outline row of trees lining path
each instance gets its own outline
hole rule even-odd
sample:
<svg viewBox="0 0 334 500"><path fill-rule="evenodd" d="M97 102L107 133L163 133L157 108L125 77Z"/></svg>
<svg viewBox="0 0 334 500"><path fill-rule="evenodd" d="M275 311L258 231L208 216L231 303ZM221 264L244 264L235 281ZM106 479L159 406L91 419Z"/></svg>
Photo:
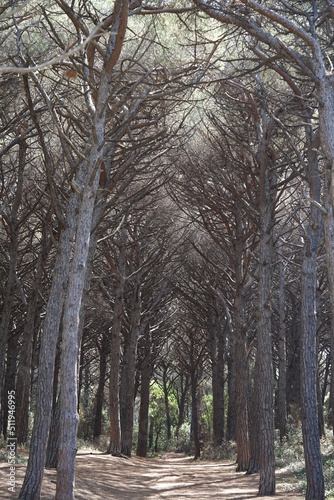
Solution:
<svg viewBox="0 0 334 500"><path fill-rule="evenodd" d="M155 387L161 387L168 442L190 420L195 459L201 455L201 439L212 435L215 447L227 440L236 440L238 471L260 472L259 496L275 494L275 427L282 441L289 433L288 415L295 425L301 420L307 482L306 499L324 499L325 491L320 444L326 423L334 429L334 212L334 103L332 34L334 9L331 1L277 2L190 0L89 2L54 0L44 7L31 0L5 3L0 9L2 25L0 73L1 121L0 125L1 221L0 425L5 438L10 418L9 391L16 392L16 433L19 444L31 443L29 461L19 499L39 498L45 465L57 468L57 499L73 499L77 434L98 439L106 425L110 434L108 452L114 455L144 456L162 432ZM205 437L201 415L206 392L212 396L212 412ZM134 441L134 416L138 414L138 435Z"/></svg>

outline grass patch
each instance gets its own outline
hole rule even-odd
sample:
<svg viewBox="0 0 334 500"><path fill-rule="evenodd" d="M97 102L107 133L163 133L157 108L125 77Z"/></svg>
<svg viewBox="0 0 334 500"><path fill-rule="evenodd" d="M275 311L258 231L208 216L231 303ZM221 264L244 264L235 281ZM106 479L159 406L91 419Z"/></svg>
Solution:
<svg viewBox="0 0 334 500"><path fill-rule="evenodd" d="M284 469L287 473L287 477L286 482L293 486L293 490L300 493L305 494L307 485L306 476L301 428L290 428L290 433L288 438L284 439L281 444L277 438L276 447L276 465L277 469ZM321 448L323 460L323 469L325 484L326 499L330 500L334 500L334 440L331 431L327 431L327 436L321 440Z"/></svg>

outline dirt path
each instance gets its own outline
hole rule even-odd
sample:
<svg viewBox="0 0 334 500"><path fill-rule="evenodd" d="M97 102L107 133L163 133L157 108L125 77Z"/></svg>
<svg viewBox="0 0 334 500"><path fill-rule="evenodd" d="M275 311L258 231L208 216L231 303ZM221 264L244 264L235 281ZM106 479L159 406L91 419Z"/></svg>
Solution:
<svg viewBox="0 0 334 500"><path fill-rule="evenodd" d="M228 462L194 462L191 458L173 454L165 455L159 459L141 459L136 457L129 459L116 458L99 453L91 453L79 452L77 458L75 499L86 500L113 499L118 500L148 500L166 499L177 500L194 498L198 500L216 499L229 500L249 500L256 497L258 485L258 475L250 476L235 472L235 465ZM0 463L0 499L17 499L24 475L25 466L16 465L16 485L15 494L8 492L8 466ZM54 498L55 488L56 470L46 470L44 475L42 500L50 500ZM302 496L287 491L288 484L282 482L282 472L278 472L277 476L278 490L277 498L293 500L302 500ZM267 499L273 497L261 497Z"/></svg>

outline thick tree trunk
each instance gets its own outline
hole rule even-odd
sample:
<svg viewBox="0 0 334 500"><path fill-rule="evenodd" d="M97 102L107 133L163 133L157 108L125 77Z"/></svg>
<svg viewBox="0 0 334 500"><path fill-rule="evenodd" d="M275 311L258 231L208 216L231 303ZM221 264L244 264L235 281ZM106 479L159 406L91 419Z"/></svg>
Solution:
<svg viewBox="0 0 334 500"><path fill-rule="evenodd" d="M62 347L60 380L61 384L60 403L61 423L59 456L57 470L57 479L56 500L69 500L74 498L74 482L77 430L79 418L77 410L78 392L79 321L85 282L90 238L95 200L99 183L99 172L103 150L101 146L104 135L104 115L101 122L95 122L97 141L93 144L86 181L82 192L73 255L71 263L67 293L64 306Z"/></svg>
<svg viewBox="0 0 334 500"><path fill-rule="evenodd" d="M24 481L19 498L23 500L33 500L39 497L43 476L48 436L51 420L53 386L54 368L58 335L64 297L67 284L72 241L74 237L76 222L76 213L79 203L79 196L74 192L70 199L67 212L66 225L61 232L58 248L59 248L54 269L52 282L41 339L40 350L40 359L37 386L36 406L29 458Z"/></svg>
<svg viewBox="0 0 334 500"><path fill-rule="evenodd" d="M95 105L89 158L84 182L79 184L81 192L75 243L71 265L63 318L63 333L61 367L61 382L62 388L60 404L61 408L61 424L60 445L57 475L56 500L71 500L74 496L74 482L77 428L78 424L77 399L78 383L78 355L81 342L80 321L80 313L85 290L85 279L87 275L87 265L89 261L89 246L90 238L93 227L93 212L99 185L101 166L104 160L105 142L106 105L110 94L110 83L114 66L119 58L127 25L129 0L116 0L112 19L104 64L104 70L101 74Z"/></svg>
<svg viewBox="0 0 334 500"><path fill-rule="evenodd" d="M320 81L318 88L320 98L321 106L319 106L319 119L321 147L327 158L327 167L325 183L325 191L324 202L327 213L324 218L325 240L328 279L331 307L331 378L330 401L330 423L333 428L334 433L334 338L334 136L333 132L334 114L334 104L333 99L334 87L333 74L326 74L324 65L319 65Z"/></svg>
<svg viewBox="0 0 334 500"><path fill-rule="evenodd" d="M45 467L49 469L56 469L58 464L59 441L60 437L60 401L58 396L57 401L53 405L52 417L49 435L47 451Z"/></svg>
<svg viewBox="0 0 334 500"><path fill-rule="evenodd" d="M115 456L121 455L121 436L120 413L120 365L121 343L121 329L123 310L124 306L123 303L125 276L126 254L126 250L127 230L123 228L121 234L120 250L117 271L117 280L115 294L111 340L110 382L109 406L110 420L110 442L108 452Z"/></svg>

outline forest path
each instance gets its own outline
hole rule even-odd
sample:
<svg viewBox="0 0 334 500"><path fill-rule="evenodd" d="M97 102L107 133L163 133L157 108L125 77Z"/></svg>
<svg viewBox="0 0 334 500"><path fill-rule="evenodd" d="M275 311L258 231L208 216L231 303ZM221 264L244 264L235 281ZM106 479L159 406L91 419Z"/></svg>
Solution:
<svg viewBox="0 0 334 500"><path fill-rule="evenodd" d="M164 454L161 458L151 459L143 459L135 457L129 459L112 457L101 453L78 452L77 459L75 496L77 500L97 500L104 499L127 500L151 500L166 499L177 500L195 498L199 500L219 499L226 500L249 500L257 497L258 481L258 475L247 476L243 473L235 473L235 464L230 462L212 461L194 461L189 457L178 454ZM24 478L25 466L16 465L16 483L15 494L8 491L8 467L3 462L0 466L0 499L16 499ZM45 470L41 500L49 500L54 499L56 474L56 470ZM277 494L275 498L294 500L301 500L303 496L287 491L292 482L283 482L284 473L278 470L277 477ZM260 497L266 499L274 497Z"/></svg>

